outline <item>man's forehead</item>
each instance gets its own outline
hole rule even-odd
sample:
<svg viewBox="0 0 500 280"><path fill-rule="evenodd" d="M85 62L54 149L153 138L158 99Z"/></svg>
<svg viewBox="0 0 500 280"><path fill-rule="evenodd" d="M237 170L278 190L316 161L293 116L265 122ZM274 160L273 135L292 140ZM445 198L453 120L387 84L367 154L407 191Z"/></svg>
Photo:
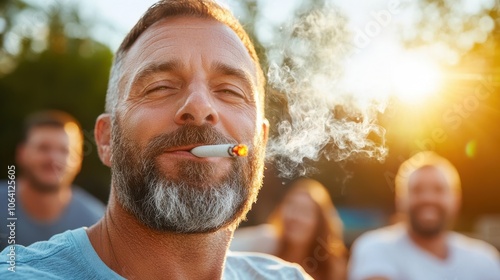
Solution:
<svg viewBox="0 0 500 280"><path fill-rule="evenodd" d="M164 53L171 50L172 52L181 50L187 52L200 52L209 52L227 59L234 59L239 61L241 66L247 67L254 74L256 70L255 64L243 43L233 30L224 24L213 19L203 18L191 16L177 16L169 18L163 19L155 23L142 33L137 40L128 51L126 56L130 62L131 59L139 59L139 61L145 61L157 52Z"/></svg>
<svg viewBox="0 0 500 280"><path fill-rule="evenodd" d="M436 166L424 166L414 171L411 175L409 179L409 188L419 186L423 183L423 184L430 183L437 184L444 187L450 187L450 183L444 171L440 168Z"/></svg>
<svg viewBox="0 0 500 280"><path fill-rule="evenodd" d="M50 126L49 125L45 126L39 126L31 128L28 132L27 137L27 142L51 141L65 141L69 140L69 136L63 127Z"/></svg>

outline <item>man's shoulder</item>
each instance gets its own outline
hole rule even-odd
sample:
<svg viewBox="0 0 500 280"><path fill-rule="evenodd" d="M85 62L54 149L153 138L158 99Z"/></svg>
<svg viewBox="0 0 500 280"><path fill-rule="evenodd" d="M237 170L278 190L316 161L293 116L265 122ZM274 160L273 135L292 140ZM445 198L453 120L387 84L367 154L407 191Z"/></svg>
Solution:
<svg viewBox="0 0 500 280"><path fill-rule="evenodd" d="M277 236L274 226L267 224L261 224L261 225L246 227L239 229L235 231L230 246L230 251L248 251L264 253L268 254L272 254L276 252L278 243Z"/></svg>
<svg viewBox="0 0 500 280"><path fill-rule="evenodd" d="M37 242L27 247L21 246L15 246L15 256L12 264L15 266L15 273L9 270L11 258L10 254L11 252L9 247L0 253L0 279L122 279L124 278L117 274L103 263L93 248L84 227L73 230L69 230L63 233L53 236L50 240L46 241Z"/></svg>
<svg viewBox="0 0 500 280"><path fill-rule="evenodd" d="M261 253L241 252L235 252L229 251L226 260L226 269L225 273L227 277L224 279L257 279L255 278L264 279L311 279L299 265L290 263L273 256Z"/></svg>
<svg viewBox="0 0 500 280"><path fill-rule="evenodd" d="M456 232L451 232L450 237L451 245L460 251L470 256L478 257L489 258L493 259L497 261L500 259L498 250L493 246L485 241L473 238Z"/></svg>
<svg viewBox="0 0 500 280"><path fill-rule="evenodd" d="M6 205L5 210L3 208L2 211L5 211L7 208L8 199L9 187L6 180L0 180L0 200L2 204L2 205ZM15 190L15 186L13 189L10 190Z"/></svg>
<svg viewBox="0 0 500 280"><path fill-rule="evenodd" d="M383 276L392 279L402 279L398 274L397 261L404 255L405 245L404 241L406 234L405 228L401 224L397 224L366 232L360 236L354 243L352 247L352 254L350 260L349 271L350 275L349 279L364 279L376 276Z"/></svg>
<svg viewBox="0 0 500 280"><path fill-rule="evenodd" d="M86 203L90 203L104 207L104 204L98 199L82 188L76 185L73 185L72 187L72 191L75 198L76 198L80 201L82 201Z"/></svg>
<svg viewBox="0 0 500 280"><path fill-rule="evenodd" d="M7 180L0 180L0 196L5 197L7 197L8 192L9 188L9 185ZM13 184L10 188L15 190L15 184Z"/></svg>
<svg viewBox="0 0 500 280"><path fill-rule="evenodd" d="M83 189L77 186L72 186L73 198L73 203L75 207L79 208L79 212L84 211L90 212L99 217L99 219L103 215L106 206L99 200Z"/></svg>
<svg viewBox="0 0 500 280"><path fill-rule="evenodd" d="M20 245L7 246L0 254L0 278L7 277L10 279L25 279L30 278L55 276L51 274L51 270L69 264L74 263L76 255L78 254L74 248L74 244L71 240L71 231L67 231L57 235L47 241L37 242L27 247ZM16 274L11 274L14 269Z"/></svg>
<svg viewBox="0 0 500 280"><path fill-rule="evenodd" d="M399 224L395 224L397 225L393 225L369 231L361 235L354 243L355 247L373 247L371 246L380 247L387 247L395 245L404 237L405 233L404 227Z"/></svg>

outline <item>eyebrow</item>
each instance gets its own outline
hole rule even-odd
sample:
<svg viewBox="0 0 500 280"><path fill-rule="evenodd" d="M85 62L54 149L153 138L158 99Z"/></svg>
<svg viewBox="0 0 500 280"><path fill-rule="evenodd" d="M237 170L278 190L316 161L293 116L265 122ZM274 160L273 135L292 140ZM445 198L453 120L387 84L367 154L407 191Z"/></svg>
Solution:
<svg viewBox="0 0 500 280"><path fill-rule="evenodd" d="M180 60L171 60L160 63L152 63L145 66L137 72L133 80L133 84L134 84L150 75L157 73L163 73L167 72L176 71L182 69L183 65ZM236 68L220 61L216 62L212 65L212 71L219 74L227 76L232 76L243 81L249 88L252 95L255 88L253 81L249 73L243 70Z"/></svg>
<svg viewBox="0 0 500 280"><path fill-rule="evenodd" d="M217 62L213 64L212 70L216 73L221 74L227 76L232 76L237 78L245 82L248 87L253 91L255 87L255 86L251 77L250 74L243 70L234 67L229 65L222 62Z"/></svg>
<svg viewBox="0 0 500 280"><path fill-rule="evenodd" d="M170 60L172 61L168 61L160 63L152 63L145 66L137 72L133 80L133 84L134 84L148 76L152 74L169 72L181 69L182 67L182 63L178 60Z"/></svg>

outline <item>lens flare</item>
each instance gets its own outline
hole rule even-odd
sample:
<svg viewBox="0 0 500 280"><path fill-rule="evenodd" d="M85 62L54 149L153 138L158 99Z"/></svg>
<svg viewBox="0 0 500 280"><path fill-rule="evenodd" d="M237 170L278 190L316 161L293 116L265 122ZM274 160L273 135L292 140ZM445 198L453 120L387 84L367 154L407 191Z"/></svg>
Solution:
<svg viewBox="0 0 500 280"><path fill-rule="evenodd" d="M477 141L475 140L470 140L466 145L465 150L466 155L470 158L474 158L476 156L477 150Z"/></svg>
<svg viewBox="0 0 500 280"><path fill-rule="evenodd" d="M400 100L406 103L411 104L424 101L431 95L437 92L441 86L442 78L442 73L438 66L430 60L408 55L402 58L392 69L390 76L390 82L392 86L393 92Z"/></svg>

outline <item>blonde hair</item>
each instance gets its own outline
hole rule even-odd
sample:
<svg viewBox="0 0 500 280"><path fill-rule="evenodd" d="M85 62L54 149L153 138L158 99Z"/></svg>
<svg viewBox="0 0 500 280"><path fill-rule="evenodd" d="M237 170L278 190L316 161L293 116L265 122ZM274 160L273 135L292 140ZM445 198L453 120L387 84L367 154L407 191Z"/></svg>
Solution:
<svg viewBox="0 0 500 280"><path fill-rule="evenodd" d="M461 191L461 184L458 172L452 163L446 159L431 151L424 151L416 154L401 164L395 179L395 191L397 198L405 195L407 191L408 183L410 176L415 172L423 168L430 167L436 168L443 173L451 189L458 193Z"/></svg>

